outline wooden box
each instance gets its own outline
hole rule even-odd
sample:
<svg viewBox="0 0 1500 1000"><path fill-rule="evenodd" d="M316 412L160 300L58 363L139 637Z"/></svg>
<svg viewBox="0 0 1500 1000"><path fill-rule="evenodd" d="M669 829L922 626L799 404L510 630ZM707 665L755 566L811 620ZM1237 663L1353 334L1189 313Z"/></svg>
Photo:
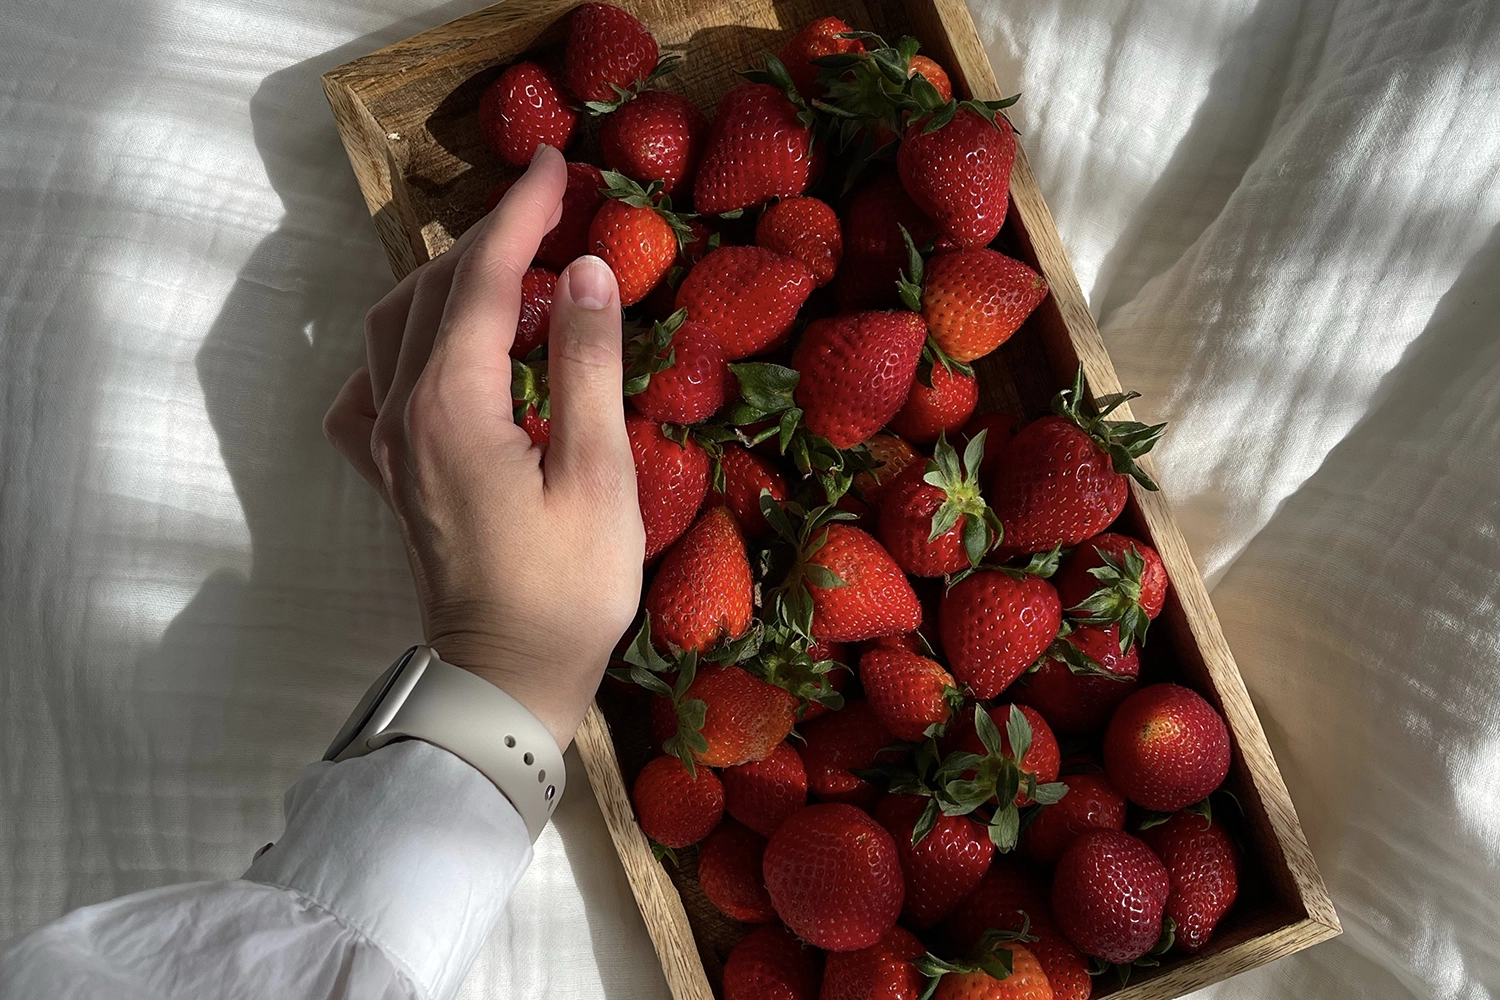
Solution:
<svg viewBox="0 0 1500 1000"><path fill-rule="evenodd" d="M324 86L368 206L397 277L444 251L481 213L486 192L506 173L477 140L477 104L484 87L521 52L560 44L566 13L578 0L506 0L346 64L325 75ZM1335 936L1341 928L1202 582L1164 496L1133 484L1124 527L1157 547L1174 586L1145 653L1144 679L1176 679L1204 693L1226 716L1236 751L1227 785L1244 809L1238 832L1246 851L1240 898L1206 950L1191 958L1175 955L1155 970L1138 970L1124 989L1111 977L1096 979L1096 994L1141 1000L1176 997ZM832 14L891 39L910 33L950 72L957 91L988 100L1002 93L962 0L617 0L640 17L666 50L683 52L686 62L665 82L711 113L719 97L737 81L733 70L758 63L761 53L778 49L784 37L817 15ZM614 711L602 696L578 735L578 746L676 1000L706 1000L714 993L725 954L742 929L714 912L694 883L692 850L673 873L655 861L632 813L627 787L646 757L640 712ZM1012 209L998 245L1044 273L1052 293L1008 344L979 363L982 409L1038 414L1081 363L1094 394L1116 393L1121 388L1023 152L1019 154L1011 182Z"/></svg>

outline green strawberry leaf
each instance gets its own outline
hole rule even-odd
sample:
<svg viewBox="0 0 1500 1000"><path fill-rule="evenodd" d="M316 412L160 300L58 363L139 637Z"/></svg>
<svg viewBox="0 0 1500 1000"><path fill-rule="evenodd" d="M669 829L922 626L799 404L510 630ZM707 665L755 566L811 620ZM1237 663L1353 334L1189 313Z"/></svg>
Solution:
<svg viewBox="0 0 1500 1000"><path fill-rule="evenodd" d="M1019 706L1011 704L1006 727L1011 757L1019 762L1024 760L1032 745L1032 728ZM980 713L976 711L976 723Z"/></svg>

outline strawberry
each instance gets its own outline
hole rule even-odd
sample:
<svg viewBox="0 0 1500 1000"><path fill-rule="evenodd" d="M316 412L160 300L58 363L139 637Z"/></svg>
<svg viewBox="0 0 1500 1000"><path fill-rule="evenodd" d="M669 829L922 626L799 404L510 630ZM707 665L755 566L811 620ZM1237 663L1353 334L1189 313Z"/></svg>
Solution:
<svg viewBox="0 0 1500 1000"><path fill-rule="evenodd" d="M736 639L748 630L753 614L751 573L743 537L731 512L723 506L710 509L667 553L646 594L643 607L651 617L655 641L670 648L706 652L722 639Z"/></svg>
<svg viewBox="0 0 1500 1000"><path fill-rule="evenodd" d="M878 943L896 923L903 904L904 888L897 849L889 833L864 812L847 804L833 803L809 806L788 818L771 837L763 859L766 885L778 916L803 940L830 951L855 951Z"/></svg>
<svg viewBox="0 0 1500 1000"><path fill-rule="evenodd" d="M1006 119L994 120L993 109L981 103L967 101L912 122L897 152L897 166L901 181L914 202L934 221L942 232L960 247L982 247L994 239L1003 224L1008 204L1010 174L1017 150L1013 131Z"/></svg>
<svg viewBox="0 0 1500 1000"><path fill-rule="evenodd" d="M564 56L567 87L582 101L608 104L620 100L621 92L639 89L658 67L658 48L656 42L639 20L619 7L598 3L588 3L575 8L572 14Z"/></svg>
<svg viewBox="0 0 1500 1000"><path fill-rule="evenodd" d="M802 533L791 537L800 542L801 573L795 573L785 599L795 603L798 617L807 616L807 632L821 641L852 642L913 631L921 623L922 609L914 591L897 564L875 538L862 530L839 523L825 523L816 515L808 519ZM843 512L831 511L824 517L849 516ZM806 604L797 588L805 588Z"/></svg>
<svg viewBox="0 0 1500 1000"><path fill-rule="evenodd" d="M1113 963L1131 963L1151 950L1161 936L1163 910L1170 891L1170 880L1165 866L1144 842L1122 831L1102 828L1079 835L1058 862L1052 885L1052 910L1058 926L1080 950Z"/></svg>
<svg viewBox="0 0 1500 1000"><path fill-rule="evenodd" d="M834 952L827 955L819 1000L918 1000L923 990L924 978L913 963L926 952L925 946L909 931L899 925L894 927L879 941L870 947L850 952Z"/></svg>
<svg viewBox="0 0 1500 1000"><path fill-rule="evenodd" d="M589 226L588 240L591 251L610 265L618 281L622 306L632 305L644 298L667 273L677 256L681 245L691 234L686 222L672 211L670 199L661 195L660 181L653 181L646 189L624 175L613 171L603 171L606 199Z"/></svg>
<svg viewBox="0 0 1500 1000"><path fill-rule="evenodd" d="M687 220L689 232L680 245L678 254L667 274L642 303L646 314L657 319L665 319L677 309L676 300L677 291L686 275L706 254L720 245L721 236L698 219L684 216Z"/></svg>
<svg viewBox="0 0 1500 1000"><path fill-rule="evenodd" d="M707 768L699 768L691 775L682 761L672 755L663 755L652 759L640 772L633 787L632 798L642 831L653 840L669 848L681 848L699 842L719 824L724 808L724 789L717 775Z"/></svg>
<svg viewBox="0 0 1500 1000"><path fill-rule="evenodd" d="M550 311L557 277L555 273L539 267L531 267L523 274L521 282L521 301L514 340L510 352L512 358L525 359L529 353L547 342L550 326Z"/></svg>
<svg viewBox="0 0 1500 1000"><path fill-rule="evenodd" d="M990 866L996 849L984 825L964 816L944 816L929 799L918 795L894 794L884 797L875 808L874 817L888 830L896 843L906 889L903 917L909 925L920 929L935 925L974 891Z"/></svg>
<svg viewBox="0 0 1500 1000"><path fill-rule="evenodd" d="M932 444L941 436L955 436L970 418L978 402L978 384L973 374L956 365L933 364L924 380L921 367L901 408L889 423L890 430L917 444Z"/></svg>
<svg viewBox="0 0 1500 1000"><path fill-rule="evenodd" d="M860 472L853 481L854 487L873 511L878 512L885 496L906 467L922 457L907 441L888 433L872 435L865 443L875 464L873 472Z"/></svg>
<svg viewBox="0 0 1500 1000"><path fill-rule="evenodd" d="M1008 965L989 959L980 964L962 963L939 963L927 967L943 974L932 996L934 1000L1053 1000L1054 995L1047 976L1035 954L1025 946L1007 943L996 947L1000 951L1008 952Z"/></svg>
<svg viewBox="0 0 1500 1000"><path fill-rule="evenodd" d="M792 366L802 374L793 396L804 412L803 421L808 430L827 439L835 448L850 448L876 433L900 408L910 390L926 333L919 317L909 312L863 312L814 321L807 327L792 359Z"/></svg>
<svg viewBox="0 0 1500 1000"><path fill-rule="evenodd" d="M968 421L958 435L958 441L965 445L982 431L986 432L983 460L980 469L981 481L986 484L992 483L1000 456L1014 436L1017 420L1013 415L998 413L977 414Z"/></svg>
<svg viewBox="0 0 1500 1000"><path fill-rule="evenodd" d="M547 377L548 366L546 360L527 363L512 358L512 387L513 415L516 422L529 436L534 446L545 450L550 440L550 395Z"/></svg>
<svg viewBox="0 0 1500 1000"><path fill-rule="evenodd" d="M740 667L711 664L699 669L689 685L675 699L678 706L679 736L683 748L689 749L695 761L714 767L727 767L763 759L788 735L792 728L797 699L780 688L762 681ZM699 710L693 702L702 703Z"/></svg>
<svg viewBox="0 0 1500 1000"><path fill-rule="evenodd" d="M604 117L599 134L600 151L605 166L644 185L654 181L661 181L663 193L669 196L690 192L709 127L707 119L697 107L681 95L665 91L645 91Z"/></svg>
<svg viewBox="0 0 1500 1000"><path fill-rule="evenodd" d="M804 262L760 247L720 247L709 252L684 278L677 292L676 307L688 309L688 318L708 324L718 335L730 361L771 350L785 341L799 310L814 287L812 273Z"/></svg>
<svg viewBox="0 0 1500 1000"><path fill-rule="evenodd" d="M1061 764L1061 752L1057 739L1043 718L1028 706L1016 705L1030 730L1022 739L1027 745L1019 764L1022 775L1031 775L1038 786L1056 782ZM994 753L986 744L976 724L978 719L973 708L966 711L950 734L951 744L962 752L1015 759L1010 722L1012 705L1001 703L985 709L999 738L999 754ZM1015 796L1016 806L1028 804L1032 799L1024 783ZM1064 789L1055 789L1060 794Z"/></svg>
<svg viewBox="0 0 1500 1000"><path fill-rule="evenodd" d="M646 561L651 562L671 545L691 524L707 492L709 461L701 447L689 438L679 443L667 437L659 423L644 416L626 412L626 426L635 460L638 496L646 537Z"/></svg>
<svg viewBox="0 0 1500 1000"><path fill-rule="evenodd" d="M481 138L486 146L505 163L514 167L526 167L541 144L563 150L571 140L580 115L569 104L561 82L554 73L534 62L524 61L510 66L486 89L480 101L479 124Z"/></svg>
<svg viewBox="0 0 1500 1000"><path fill-rule="evenodd" d="M924 55L916 54L910 58L908 76L922 75L935 89L943 102L952 101L953 93L951 82L948 75L941 65Z"/></svg>
<svg viewBox="0 0 1500 1000"><path fill-rule="evenodd" d="M785 500L788 495L788 486L785 478L772 463L738 445L726 443L718 459L723 483L710 489L710 499L714 502L727 504L748 536L755 537L768 533L770 528L760 508L759 497L763 490L776 500Z"/></svg>
<svg viewBox="0 0 1500 1000"><path fill-rule="evenodd" d="M816 950L806 947L780 924L768 924L751 930L730 952L723 969L723 1000L817 1000L823 958Z"/></svg>
<svg viewBox="0 0 1500 1000"><path fill-rule="evenodd" d="M1123 701L1115 711L1106 730L1103 746L1105 769L1112 784L1131 801L1153 811L1172 812L1203 800L1222 783L1229 770L1231 750L1228 729L1221 715L1198 693L1176 684L1155 684L1141 688Z"/></svg>
<svg viewBox="0 0 1500 1000"><path fill-rule="evenodd" d="M785 42L779 52L779 59L785 66L798 92L809 100L821 96L823 88L818 82L819 68L812 60L830 55L849 53L863 53L866 49L860 40L853 38L839 38L840 34L850 33L854 30L838 17L826 16L812 21Z"/></svg>
<svg viewBox="0 0 1500 1000"><path fill-rule="evenodd" d="M806 804L808 777L801 756L789 743L783 742L774 747L763 759L725 768L721 774L726 796L726 811L735 819L757 833L769 838L786 818Z"/></svg>
<svg viewBox="0 0 1500 1000"><path fill-rule="evenodd" d="M873 803L878 791L874 785L852 772L870 767L879 761L898 759L899 754L884 751L896 738L883 727L868 701L851 701L841 709L804 725L801 730L805 743L801 753L806 768L809 788L820 800L867 806Z"/></svg>
<svg viewBox="0 0 1500 1000"><path fill-rule="evenodd" d="M955 362L969 362L987 355L1009 339L1049 292L1044 278L1022 263L983 246L940 253L924 263L912 247L908 254L909 279L903 278L899 291L906 307L920 311L938 348Z"/></svg>
<svg viewBox="0 0 1500 1000"><path fill-rule="evenodd" d="M778 86L754 81L732 88L721 100L710 128L693 189L695 206L700 213L718 215L761 205L774 198L799 196L814 178L813 134L810 111L793 103Z"/></svg>
<svg viewBox="0 0 1500 1000"><path fill-rule="evenodd" d="M1080 773L1060 778L1069 791L1056 803L1040 811L1021 834L1021 851L1033 861L1045 864L1055 864L1066 849L1078 835L1094 829L1123 830L1126 816L1126 801L1109 783L1105 775L1094 773Z"/></svg>
<svg viewBox="0 0 1500 1000"><path fill-rule="evenodd" d="M810 197L794 197L779 201L769 207L761 217L755 229L755 245L803 260L811 269L816 287L822 287L831 281L841 260L843 247L839 221L832 208L819 199Z"/></svg>
<svg viewBox="0 0 1500 1000"><path fill-rule="evenodd" d="M905 470L886 495L879 514L878 536L904 571L915 576L937 577L976 566L998 539L1001 527L980 493L979 472L985 441L976 439L967 446L962 466L955 450L940 437L932 459L923 465L914 463Z"/></svg>
<svg viewBox="0 0 1500 1000"><path fill-rule="evenodd" d="M844 256L832 287L840 309L846 311L898 306L897 282L909 262L902 232L903 227L920 246L931 241L937 234L937 228L908 195L894 171L880 173L853 195L842 218Z"/></svg>
<svg viewBox="0 0 1500 1000"><path fill-rule="evenodd" d="M1217 923L1235 902L1238 889L1238 849L1222 825L1210 817L1188 812L1174 814L1163 823L1142 830L1140 837L1162 860L1170 877L1171 891L1164 911L1175 923L1175 943L1189 953L1197 952L1207 944Z"/></svg>
<svg viewBox="0 0 1500 1000"><path fill-rule="evenodd" d="M1004 524L1006 549L1021 552L1039 552L1057 546L1073 546L1101 532L1123 511L1128 495L1127 474L1147 489L1156 490L1156 483L1134 462L1161 437L1165 424L1149 426L1135 422L1105 422L1104 417L1137 393L1123 393L1099 398L1100 414L1089 418L1082 413L1083 377L1080 367L1072 388L1059 392L1052 403L1056 415L1041 418L1021 429L1003 454L992 485L991 504Z"/></svg>
<svg viewBox="0 0 1500 1000"><path fill-rule="evenodd" d="M575 259L587 253L589 244L588 235L592 220L606 199L603 191L606 186L600 170L592 164L570 162L567 166L567 181L562 203L562 210L557 225L541 239L536 255L537 263L559 273Z"/></svg>
<svg viewBox="0 0 1500 1000"><path fill-rule="evenodd" d="M1017 701L1035 708L1058 733L1073 736L1095 733L1104 727L1117 706L1135 690L1140 668L1139 654L1135 647L1124 653L1120 651L1117 628L1078 627L1061 641L1066 645L1053 644L1046 656L1018 682L1012 692Z"/></svg>
<svg viewBox="0 0 1500 1000"><path fill-rule="evenodd" d="M678 310L628 342L625 351L625 392L637 411L651 419L666 423L691 424L705 420L725 405L734 395L736 387L717 336L706 324L686 320L686 311Z"/></svg>
<svg viewBox="0 0 1500 1000"><path fill-rule="evenodd" d="M990 699L1002 692L1044 652L1057 636L1061 623L1061 606L1054 588L1044 580L1028 574L1018 578L1002 570L979 570L950 587L941 600L939 612L939 631L954 676L972 690L976 698Z"/></svg>
<svg viewBox="0 0 1500 1000"><path fill-rule="evenodd" d="M698 879L705 895L714 906L731 919L749 923L767 923L775 920L776 916L764 884L762 865L767 839L732 820L725 820L705 838L699 848L698 865Z"/></svg>
<svg viewBox="0 0 1500 1000"><path fill-rule="evenodd" d="M933 727L940 727L951 717L955 702L961 699L953 678L940 664L923 656L901 650L873 649L864 653L860 660L860 677L869 703L880 723L900 740L921 741Z"/></svg>
<svg viewBox="0 0 1500 1000"><path fill-rule="evenodd" d="M1090 625L1119 625L1119 638L1125 647L1144 642L1149 622L1160 613L1164 605L1168 582L1164 564L1155 550L1145 543L1124 535L1104 532L1081 544L1053 579L1065 608L1081 613L1077 620Z"/></svg>

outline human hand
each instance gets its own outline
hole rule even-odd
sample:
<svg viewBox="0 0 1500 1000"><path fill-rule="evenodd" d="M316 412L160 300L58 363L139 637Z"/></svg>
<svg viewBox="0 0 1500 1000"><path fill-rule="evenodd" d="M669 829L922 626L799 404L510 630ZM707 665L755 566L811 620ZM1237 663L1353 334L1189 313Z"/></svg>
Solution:
<svg viewBox="0 0 1500 1000"><path fill-rule="evenodd" d="M544 455L512 420L510 349L520 308L520 281L541 239L559 220L567 173L561 153L543 146L529 168L488 216L469 230L447 253L406 276L366 317L367 365L350 376L324 420L325 433L337 449L380 493L397 516L415 581L426 639L446 660L488 679L528 707L566 749L586 711L614 646L634 616L641 586L644 534L637 504L634 468L623 412L620 303L614 273L596 257L579 258L557 281L548 346L551 401L550 442Z"/></svg>

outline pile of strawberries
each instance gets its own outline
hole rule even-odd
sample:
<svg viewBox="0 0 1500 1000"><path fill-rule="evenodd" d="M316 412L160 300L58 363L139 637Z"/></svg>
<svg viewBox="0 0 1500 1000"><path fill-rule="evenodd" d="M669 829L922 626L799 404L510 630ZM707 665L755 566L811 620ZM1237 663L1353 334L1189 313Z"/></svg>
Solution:
<svg viewBox="0 0 1500 1000"><path fill-rule="evenodd" d="M665 855L694 845L704 895L728 917L752 926L724 966L725 1000L1089 997L1092 975L1203 948L1237 893L1238 848L1208 803L1230 769L1230 737L1221 715L1195 691L1170 683L1139 684L1142 645L1168 594L1167 571L1150 544L1110 530L1126 506L1129 478L1156 489L1136 463L1164 428L1107 419L1132 393L1089 399L1081 375L1031 422L975 413L979 390L970 364L1003 344L1048 294L1040 274L992 248L1006 216L1015 141L1001 102L955 101L947 74L907 37L893 45L829 17L809 24L722 98L712 122L686 98L655 87L672 65L632 14L591 3L573 11L561 71L530 60L507 67L484 95L479 119L486 145L509 166L524 167L540 144L594 148L604 167L571 161L564 209L524 279L525 301L513 351L516 417L540 448L548 442L546 331L556 273L581 253L597 253L615 269L626 313L627 427L634 452L650 574L640 627L610 672L614 683L645 690L658 755L642 769L632 791L640 825Z"/></svg>

